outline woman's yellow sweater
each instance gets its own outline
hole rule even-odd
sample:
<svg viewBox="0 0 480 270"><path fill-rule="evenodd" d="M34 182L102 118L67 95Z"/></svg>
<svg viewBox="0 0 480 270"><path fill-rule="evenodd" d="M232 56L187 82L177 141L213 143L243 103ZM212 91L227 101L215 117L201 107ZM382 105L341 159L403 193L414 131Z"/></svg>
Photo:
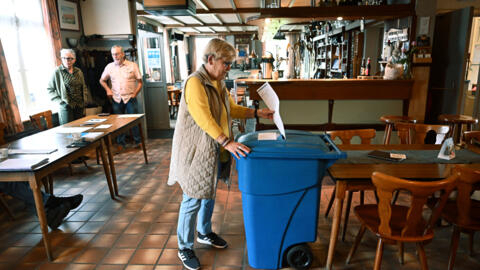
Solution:
<svg viewBox="0 0 480 270"><path fill-rule="evenodd" d="M211 113L207 96L205 92L204 87L200 80L196 77L192 77L187 82L185 89L185 100L190 114L198 126L214 139L216 139L222 134L230 138L233 134L229 134L228 120L225 106L223 106L220 122L221 125L217 124ZM236 104L233 99L229 95L229 100L231 112L231 118L245 118L249 108L241 106ZM220 81L212 81L215 88L220 94L223 90L221 87Z"/></svg>

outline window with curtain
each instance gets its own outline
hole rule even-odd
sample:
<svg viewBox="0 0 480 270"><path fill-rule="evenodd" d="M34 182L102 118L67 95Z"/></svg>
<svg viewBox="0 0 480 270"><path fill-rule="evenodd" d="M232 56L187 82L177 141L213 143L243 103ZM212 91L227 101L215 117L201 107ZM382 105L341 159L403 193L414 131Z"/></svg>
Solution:
<svg viewBox="0 0 480 270"><path fill-rule="evenodd" d="M42 9L40 0L2 0L0 11L0 38L4 47L5 55L16 97L20 113L22 119L28 119L29 115L46 110L50 110L57 111L57 106L51 101L46 89L49 80L55 67L53 60L51 44L44 26L43 21Z"/></svg>

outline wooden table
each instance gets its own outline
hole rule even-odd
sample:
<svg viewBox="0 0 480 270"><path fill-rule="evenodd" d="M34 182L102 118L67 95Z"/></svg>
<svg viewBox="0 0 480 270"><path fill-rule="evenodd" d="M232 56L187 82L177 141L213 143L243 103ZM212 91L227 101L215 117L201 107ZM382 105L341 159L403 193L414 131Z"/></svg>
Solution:
<svg viewBox="0 0 480 270"><path fill-rule="evenodd" d="M332 269L333 258L338 236L344 201L346 192L350 190L373 190L374 186L371 182L371 176L373 172L377 171L398 177L403 178L423 180L433 180L442 179L448 177L456 164L399 164L385 163L383 164L334 164L328 169L331 176L336 182L336 187L334 213L326 264L326 269ZM340 150L435 150L440 149L440 145L353 145L345 146L339 145ZM480 164L464 164L464 166L480 169ZM473 151L480 153L480 148L472 148Z"/></svg>
<svg viewBox="0 0 480 270"><path fill-rule="evenodd" d="M100 125L111 125L111 127L104 129L93 129L88 131L104 132L103 140L106 146L106 147L112 180L115 195L118 196L118 187L116 177L116 172L114 162L112 147L112 138L113 138L131 129L135 126L138 126L141 138L141 144L144 156L145 163L148 164L148 159L146 149L144 136L142 127L141 123L144 116L143 114L131 115L133 117L124 117L121 115L112 114L112 115L101 117L97 115L90 115L69 123L64 126L69 127L75 127L84 126L85 122L91 119L106 119L105 121L89 126L90 127L94 128Z"/></svg>
<svg viewBox="0 0 480 270"><path fill-rule="evenodd" d="M112 185L107 158L104 151L105 147L104 140L100 137L87 145L79 148L67 148L66 146L72 143L72 139L66 134L57 133L58 127L20 139L9 144L10 149L57 149L57 151L47 155L42 154L28 155L9 155L9 158L18 158L37 157L50 159L47 163L33 170L12 170L0 172L0 181L7 182L15 182L28 181L33 192L37 214L38 216L44 244L48 259L52 261L52 252L49 238L45 211L41 191L41 179L56 171L59 167L69 163L90 151L98 148L101 155L104 170L111 197L113 198L114 191Z"/></svg>

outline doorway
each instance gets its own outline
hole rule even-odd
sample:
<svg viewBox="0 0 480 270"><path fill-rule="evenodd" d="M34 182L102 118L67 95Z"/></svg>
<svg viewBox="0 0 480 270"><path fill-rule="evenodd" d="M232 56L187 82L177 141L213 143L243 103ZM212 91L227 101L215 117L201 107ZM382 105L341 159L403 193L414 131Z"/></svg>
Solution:
<svg viewBox="0 0 480 270"><path fill-rule="evenodd" d="M479 105L480 63L480 17L474 17L472 23L471 37L469 49L469 57L467 61L466 74L466 85L468 85L464 94L463 101L463 109L462 114L474 117L475 118L479 118L480 115L479 110Z"/></svg>
<svg viewBox="0 0 480 270"><path fill-rule="evenodd" d="M166 130L170 129L169 117L168 100L166 85L166 77L164 61L163 39L163 35L159 33L150 32L138 29L139 37L140 59L143 71L144 93L144 102L148 133L158 130Z"/></svg>

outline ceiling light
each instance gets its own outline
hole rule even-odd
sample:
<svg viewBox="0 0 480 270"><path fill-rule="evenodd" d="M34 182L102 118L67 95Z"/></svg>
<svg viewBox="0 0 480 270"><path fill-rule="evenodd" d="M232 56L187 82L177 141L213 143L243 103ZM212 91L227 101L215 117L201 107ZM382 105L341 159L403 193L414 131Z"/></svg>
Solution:
<svg viewBox="0 0 480 270"><path fill-rule="evenodd" d="M339 21L343 20L343 17L339 16L341 17L337 17L338 22Z"/></svg>

